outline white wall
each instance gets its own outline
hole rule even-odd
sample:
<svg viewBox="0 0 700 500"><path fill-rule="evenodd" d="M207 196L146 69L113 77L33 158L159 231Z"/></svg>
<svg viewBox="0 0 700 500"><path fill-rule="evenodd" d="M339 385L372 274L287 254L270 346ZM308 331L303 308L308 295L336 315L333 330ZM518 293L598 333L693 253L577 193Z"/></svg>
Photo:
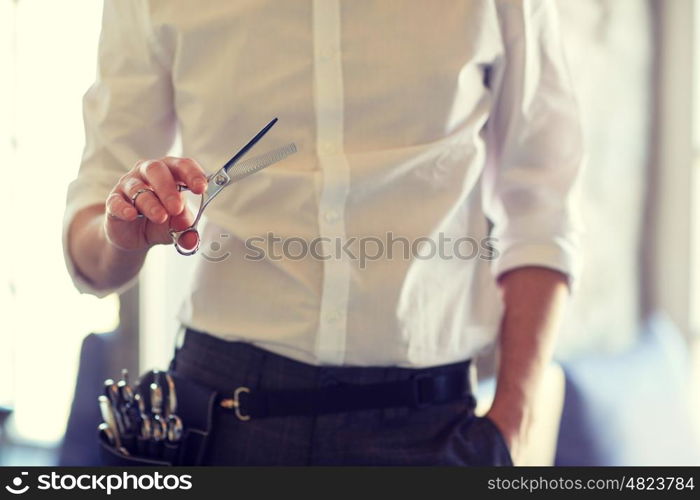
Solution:
<svg viewBox="0 0 700 500"><path fill-rule="evenodd" d="M643 0L558 0L565 45L581 108L588 158L582 184L582 203L586 232L583 240L584 272L561 337L559 354L564 357L591 350L602 351L619 349L630 343L637 329L640 315L639 242L643 222L644 194L649 156L649 137L652 107L652 27L649 3Z"/></svg>

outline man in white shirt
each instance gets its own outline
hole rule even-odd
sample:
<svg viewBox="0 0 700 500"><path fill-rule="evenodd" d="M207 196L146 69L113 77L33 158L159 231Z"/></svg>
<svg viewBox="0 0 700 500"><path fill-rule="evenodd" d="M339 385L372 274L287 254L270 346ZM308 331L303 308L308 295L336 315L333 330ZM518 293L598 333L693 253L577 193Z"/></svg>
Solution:
<svg viewBox="0 0 700 500"><path fill-rule="evenodd" d="M334 421L336 447L321 453L315 444L302 456L282 454L269 463L321 463L309 457L325 455L324 463L480 463L476 458L445 451L455 443L435 448L427 460L417 447L465 421L491 426L516 461L536 413L531 403L544 368L549 362L560 315L577 270L576 221L571 197L583 157L577 110L561 47L555 6L548 0L464 0L385 2L365 0L312 0L293 2L191 2L183 0L105 0L97 80L85 96L86 146L79 174L69 189L64 236L68 268L80 290L103 296L133 283L152 245L172 243L167 230L185 228L192 217L175 185L184 183L195 193L204 192L207 174L215 170L273 116L280 121L264 140L266 149L294 141L300 152L230 188L210 205L203 241L218 240L226 260L199 259L192 290L179 315L193 345L203 346L187 373L212 386L239 385L225 360L196 363L196 358L234 349L267 353L274 362L254 364L261 390L273 383L269 366L289 366L313 378L327 368L344 384L381 382L369 372L385 366L393 379L466 362L497 341L500 355L496 396L486 419L477 420L459 404L418 405L415 413L436 420L430 438L405 443L401 458L369 448L387 435L388 408L363 438ZM304 442L319 441L320 416L307 414L253 419L246 425L267 435L275 428ZM271 237L319 242L322 258L250 257L251 241L269 241ZM352 238L387 243L379 257L361 260L335 249ZM220 449L210 463L266 462L251 455L232 458ZM430 252L406 255L402 247L389 244L399 237ZM496 250L475 255L453 243L466 240ZM183 157L165 157L179 132ZM462 448L479 439L460 427ZM446 252L429 251L442 240L453 242ZM409 417L400 436L417 432ZM236 429L235 443L245 442L245 426ZM484 457L483 463L509 463L509 458ZM278 421L298 423L292 431ZM398 446L387 437L386 448ZM286 446L298 451L299 441Z"/></svg>

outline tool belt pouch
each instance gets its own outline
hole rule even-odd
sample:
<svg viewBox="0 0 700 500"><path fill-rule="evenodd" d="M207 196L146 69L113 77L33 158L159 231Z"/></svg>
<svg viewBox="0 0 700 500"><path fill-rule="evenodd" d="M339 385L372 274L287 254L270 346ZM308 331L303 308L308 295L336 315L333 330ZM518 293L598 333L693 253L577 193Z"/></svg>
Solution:
<svg viewBox="0 0 700 500"><path fill-rule="evenodd" d="M180 375L173 371L168 371L174 381L177 394L178 404L177 413L182 420L184 429L180 440L174 444L166 440L158 441L143 439L137 435L126 435L121 437L122 445L129 452L128 456L102 438L98 438L101 462L105 466L157 466L202 465L211 432L214 407L217 394L216 392ZM138 387L142 394L148 394L148 387L153 379L149 371L139 379Z"/></svg>

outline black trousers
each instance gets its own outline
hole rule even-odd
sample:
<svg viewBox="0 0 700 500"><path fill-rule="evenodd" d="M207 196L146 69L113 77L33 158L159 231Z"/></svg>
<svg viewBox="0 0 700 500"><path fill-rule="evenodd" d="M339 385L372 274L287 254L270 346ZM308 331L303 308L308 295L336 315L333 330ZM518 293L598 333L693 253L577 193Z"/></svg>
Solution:
<svg viewBox="0 0 700 500"><path fill-rule="evenodd" d="M242 421L226 410L216 410L212 434L204 460L207 465L371 465L415 466L456 465L513 465L502 436L491 421L474 415L470 404L466 400L418 408L399 408L366 410L315 416L269 417ZM172 365L177 373L219 391L230 393L238 386L245 386L253 390L293 390L318 388L340 383L367 384L403 380L422 372L434 372L445 368L413 369L389 367L319 367L295 361L242 342L228 342L199 332L187 331L183 345L177 351Z"/></svg>

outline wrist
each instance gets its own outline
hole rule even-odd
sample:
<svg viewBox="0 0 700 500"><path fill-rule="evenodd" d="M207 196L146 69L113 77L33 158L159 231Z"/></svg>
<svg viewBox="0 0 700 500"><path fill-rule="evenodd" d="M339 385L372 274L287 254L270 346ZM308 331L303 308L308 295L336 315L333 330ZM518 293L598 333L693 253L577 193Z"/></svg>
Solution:
<svg viewBox="0 0 700 500"><path fill-rule="evenodd" d="M507 430L515 431L519 430L527 419L527 412L523 404L500 404L494 400L494 402L486 415L498 422L499 426Z"/></svg>
<svg viewBox="0 0 700 500"><path fill-rule="evenodd" d="M489 419L493 424L499 430L514 463L519 462L519 457L527 434L529 418L523 408L517 405L510 407L496 405L492 405L485 417Z"/></svg>

